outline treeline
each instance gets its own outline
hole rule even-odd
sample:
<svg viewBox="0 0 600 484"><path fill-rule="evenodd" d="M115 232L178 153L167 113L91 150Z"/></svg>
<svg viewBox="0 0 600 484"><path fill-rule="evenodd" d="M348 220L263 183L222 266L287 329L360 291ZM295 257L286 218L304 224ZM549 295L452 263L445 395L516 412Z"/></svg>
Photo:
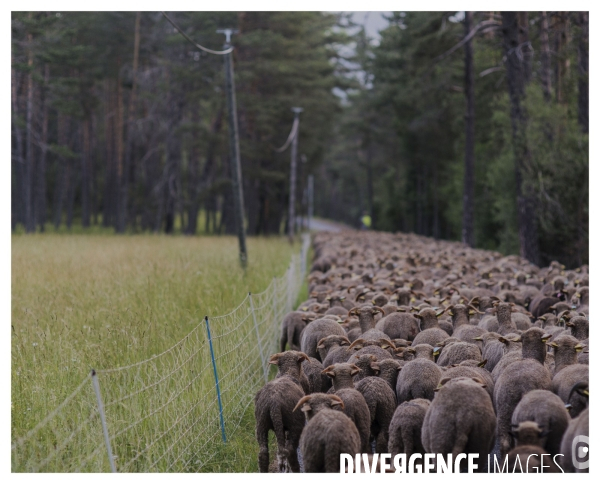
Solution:
<svg viewBox="0 0 600 484"><path fill-rule="evenodd" d="M229 151L223 57L201 52L185 40L159 12L12 12L12 230L43 231L48 227L105 226L121 232L235 233L228 155ZM181 12L168 14L195 42L220 51L226 38L215 30L229 26L240 31L233 38L244 191L248 234L279 233L286 221L289 172L289 151L279 155L274 149L283 144L293 123L292 105L304 107L300 131L300 169L297 188L302 193L308 173L320 164L329 143L333 116L339 111L339 98L332 93L334 87L345 89L344 67L336 47L349 41L343 30L334 28L344 16L311 12Z"/></svg>
<svg viewBox="0 0 600 484"><path fill-rule="evenodd" d="M278 153L274 149L284 144L293 122L292 106L305 108L300 117L297 213L305 212L307 175L315 174L315 214L356 225L363 212L371 213L374 229L409 232L462 241L472 246L519 254L541 265L555 259L574 267L588 262L588 13L580 12L393 12L377 46L344 15L314 12L179 12L168 14L195 42L219 51L225 38L215 30L233 26L234 61L247 232L253 234L283 233L289 194L289 151ZM235 233L230 171L223 57L198 51L158 12L12 12L12 229L32 232L51 227L102 227L119 232Z"/></svg>
<svg viewBox="0 0 600 484"><path fill-rule="evenodd" d="M379 45L374 46L362 31L358 36L356 55L365 72L362 88L350 93L343 122L336 124L332 149L317 178L317 210L326 216L356 225L363 210L371 213L375 229L409 232L462 241L477 247L521 255L541 265L555 259L574 267L588 262L588 13L580 12L412 12L391 14L389 27L382 31Z"/></svg>

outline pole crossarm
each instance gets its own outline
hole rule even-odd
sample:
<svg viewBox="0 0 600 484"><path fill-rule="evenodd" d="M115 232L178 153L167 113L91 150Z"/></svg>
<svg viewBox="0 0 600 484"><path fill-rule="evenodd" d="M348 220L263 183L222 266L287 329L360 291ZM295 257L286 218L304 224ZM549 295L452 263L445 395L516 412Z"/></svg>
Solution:
<svg viewBox="0 0 600 484"><path fill-rule="evenodd" d="M233 51L233 47L229 47L228 49L221 51L216 51L202 46L193 41L188 35L184 33L180 27L163 11L162 14L173 26L182 36L197 48L205 52L216 55L225 55L230 53Z"/></svg>

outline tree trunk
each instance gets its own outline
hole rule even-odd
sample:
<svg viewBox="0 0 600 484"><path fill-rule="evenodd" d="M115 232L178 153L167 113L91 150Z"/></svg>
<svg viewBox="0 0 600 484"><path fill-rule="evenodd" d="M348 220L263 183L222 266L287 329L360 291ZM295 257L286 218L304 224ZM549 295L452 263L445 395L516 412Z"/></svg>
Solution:
<svg viewBox="0 0 600 484"><path fill-rule="evenodd" d="M589 16L588 12L581 12L577 13L579 30L578 49L578 121L584 134L589 132L589 41Z"/></svg>
<svg viewBox="0 0 600 484"><path fill-rule="evenodd" d="M529 25L528 12L522 11L518 12L519 36L519 50L521 54L522 61L524 81L526 85L531 80L532 66L533 49L530 44L529 35Z"/></svg>
<svg viewBox="0 0 600 484"><path fill-rule="evenodd" d="M127 135L124 160L124 164L119 181L119 203L117 233L124 233L127 224L128 210L128 198L130 171L134 167L133 156L134 148L133 150L135 112L137 88L137 76L139 56L140 32L140 24L141 12L137 12L135 21L134 32L134 45L132 75L132 88L128 110ZM120 85L121 102L122 107L122 88Z"/></svg>
<svg viewBox="0 0 600 484"><path fill-rule="evenodd" d="M90 184L89 164L89 139L90 125L89 118L86 117L81 124L82 140L81 163L81 199L82 221L82 226L87 229L90 225L90 192L89 188Z"/></svg>
<svg viewBox="0 0 600 484"><path fill-rule="evenodd" d="M123 120L124 116L122 79L119 74L117 81L117 103L115 129L115 142L117 167L116 174L116 182L114 188L116 206L115 215L115 228L117 233L125 233L125 215L121 189L124 183L125 173L123 163L124 154L123 153ZM120 69L120 61L117 59L117 63Z"/></svg>
<svg viewBox="0 0 600 484"><path fill-rule="evenodd" d="M18 223L25 224L25 215L24 210L25 204L24 200L25 172L25 160L23 154L23 138L19 122L19 116L20 112L19 105L19 81L17 76L17 72L13 69L11 74L12 82L12 125L14 137L14 144L13 148L15 172L15 186L14 190L15 194L14 202L15 204L13 216L14 220L13 224L15 228Z"/></svg>
<svg viewBox="0 0 600 484"><path fill-rule="evenodd" d="M41 140L41 150L39 163L37 197L37 215L39 227L41 232L45 232L46 214L46 165L47 153L48 131L48 88L50 72L49 64L45 64L44 69L44 85L42 105Z"/></svg>
<svg viewBox="0 0 600 484"><path fill-rule="evenodd" d="M24 186L25 210L25 228L27 233L35 232L35 222L33 202L34 172L33 143L33 99L34 91L32 71L33 67L33 52L31 48L32 38L32 34L28 34L27 37L29 46L28 51L28 65L29 71L27 75L27 95L26 118L26 152L25 169L26 177ZM31 18L31 12L28 17Z"/></svg>
<svg viewBox="0 0 600 484"><path fill-rule="evenodd" d="M507 76L507 81L511 108L510 112L515 163L515 181L520 249L520 256L537 265L539 254L539 244L537 238L534 198L527 194L531 191L523 188L523 172L528 163L530 156L528 149L526 135L527 117L522 104L525 97L525 86L524 65L517 51L519 43L519 32L517 12L502 12L502 24L504 51L506 56Z"/></svg>
<svg viewBox="0 0 600 484"><path fill-rule="evenodd" d="M472 39L465 44L465 87L466 103L465 126L465 157L463 203L462 232L462 242L471 247L475 246L474 233L474 174L475 152L475 99ZM465 36L471 31L473 12L466 12L465 17Z"/></svg>
<svg viewBox="0 0 600 484"><path fill-rule="evenodd" d="M199 205L199 195L198 176L200 161L200 155L197 137L192 137L189 161L188 188L189 199L188 216L188 223L185 232L188 235L195 235L197 231L197 224ZM199 116L199 107L195 106L192 110L192 114L191 118L192 122L195 127L199 126L200 117Z"/></svg>
<svg viewBox="0 0 600 484"><path fill-rule="evenodd" d="M557 12L555 26L555 41L556 69L556 99L558 103L565 104L568 102L566 90L570 66L570 61L568 53L569 31L569 23L568 18L565 12Z"/></svg>
<svg viewBox="0 0 600 484"><path fill-rule="evenodd" d="M68 184L69 171L68 164L68 159L62 156L58 156L58 165L54 198L54 224L55 230L58 230L61 224L62 218L62 210ZM57 137L58 145L62 147L67 147L68 118L59 112L57 122Z"/></svg>
<svg viewBox="0 0 600 484"><path fill-rule="evenodd" d="M551 99L551 94L552 90L551 85L551 64L549 43L548 30L548 19L546 11L542 12L541 11L540 33L541 63L540 74L540 79L544 95L544 98L548 103Z"/></svg>

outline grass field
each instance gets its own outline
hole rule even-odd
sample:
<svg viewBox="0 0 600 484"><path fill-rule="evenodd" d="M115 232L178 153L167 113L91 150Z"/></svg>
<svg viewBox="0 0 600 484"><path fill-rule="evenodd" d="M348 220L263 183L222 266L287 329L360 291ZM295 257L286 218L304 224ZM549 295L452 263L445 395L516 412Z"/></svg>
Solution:
<svg viewBox="0 0 600 484"><path fill-rule="evenodd" d="M139 361L159 353L180 339L199 323L204 315L221 315L236 307L249 291L258 292L266 288L274 276L282 275L298 246L293 248L282 239L248 239L249 263L246 273L238 266L237 239L228 237L102 236L33 235L12 237L12 310L11 421L12 439L21 436L54 409L85 377L91 368L111 368ZM223 445L203 471L230 471L247 472L256 470L256 445L253 435L252 406L245 411L238 430L227 445Z"/></svg>

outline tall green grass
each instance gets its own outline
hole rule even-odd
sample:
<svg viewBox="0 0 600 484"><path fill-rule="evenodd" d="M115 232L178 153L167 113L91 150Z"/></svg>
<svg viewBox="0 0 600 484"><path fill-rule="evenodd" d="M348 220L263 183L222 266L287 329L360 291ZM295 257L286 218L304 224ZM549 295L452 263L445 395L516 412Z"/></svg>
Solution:
<svg viewBox="0 0 600 484"><path fill-rule="evenodd" d="M274 276L283 275L293 252L298 250L281 239L248 239L250 261L246 272L239 267L236 238L226 237L197 237L131 236L126 237L36 235L12 237L12 304L11 427L12 439L22 436L65 399L89 372L90 368L111 368L136 362L159 353L180 339L199 323L204 315L214 316L226 313L242 302L248 290L259 292L268 286ZM255 471L256 451L249 453L248 446L255 446L249 432L253 420L248 417L249 407L233 440L218 453L216 461L204 470ZM227 457L229 470L218 465L220 458L237 454L246 456L251 453L253 458L233 464ZM252 331L251 320L247 320L241 331Z"/></svg>

